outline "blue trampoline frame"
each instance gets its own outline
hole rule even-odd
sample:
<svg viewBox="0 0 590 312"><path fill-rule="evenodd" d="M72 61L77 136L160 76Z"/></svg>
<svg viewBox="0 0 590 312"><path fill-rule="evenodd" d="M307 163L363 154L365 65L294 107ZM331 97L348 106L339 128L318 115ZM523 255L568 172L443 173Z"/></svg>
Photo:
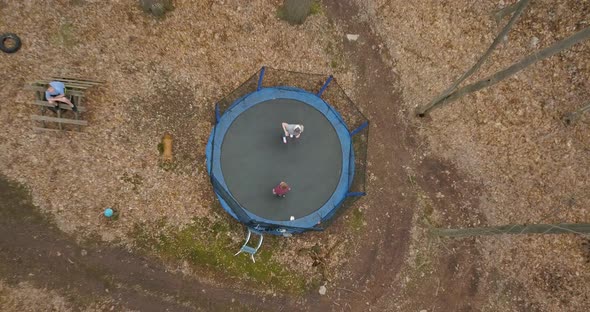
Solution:
<svg viewBox="0 0 590 312"><path fill-rule="evenodd" d="M266 233L278 235L288 235L294 233L299 233L310 230L321 230L318 225L332 217L347 196L363 196L366 194L357 192L353 193L348 192L354 178L355 167L354 152L352 145L352 136L369 125L367 121L356 129L350 130L341 116L334 108L320 97L332 80L332 75L328 78L317 94L298 88L285 86L262 87L265 70L263 66L260 74L256 91L249 93L238 99L221 115L217 105L215 110L216 123L208 140L206 149L207 169L214 185L214 190L223 208L233 217L258 233ZM280 221L268 220L253 213L240 205L238 209L242 210L239 216L231 207L228 201L240 204L232 195L225 181L221 167L221 146L228 130L239 115L255 105L274 99L289 99L296 100L311 106L323 114L329 121L335 129L340 142L342 157L342 165L340 179L334 192L324 205L308 215L292 221ZM224 197L219 192L219 187L223 188Z"/></svg>

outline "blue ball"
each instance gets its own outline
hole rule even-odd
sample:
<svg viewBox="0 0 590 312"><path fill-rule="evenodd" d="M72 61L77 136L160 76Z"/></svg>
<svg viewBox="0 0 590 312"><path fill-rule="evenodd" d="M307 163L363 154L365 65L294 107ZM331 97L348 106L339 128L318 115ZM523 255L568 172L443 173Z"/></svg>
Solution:
<svg viewBox="0 0 590 312"><path fill-rule="evenodd" d="M104 211L104 215L105 217L109 217L109 218L113 216L114 212L111 208L106 208Z"/></svg>

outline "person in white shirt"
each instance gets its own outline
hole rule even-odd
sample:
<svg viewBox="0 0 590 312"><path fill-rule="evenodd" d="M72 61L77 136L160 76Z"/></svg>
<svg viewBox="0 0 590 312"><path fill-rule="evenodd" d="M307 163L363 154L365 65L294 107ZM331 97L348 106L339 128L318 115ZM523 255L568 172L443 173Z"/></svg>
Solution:
<svg viewBox="0 0 590 312"><path fill-rule="evenodd" d="M304 126L299 124L289 124L285 122L282 123L282 128L284 132L283 138L282 139L285 144L287 143L287 138L299 138L304 130Z"/></svg>

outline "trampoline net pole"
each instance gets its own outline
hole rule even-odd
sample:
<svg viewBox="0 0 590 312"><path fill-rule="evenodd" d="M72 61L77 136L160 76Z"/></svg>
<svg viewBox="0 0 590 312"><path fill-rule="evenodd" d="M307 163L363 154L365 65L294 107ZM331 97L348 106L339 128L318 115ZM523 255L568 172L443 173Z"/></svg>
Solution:
<svg viewBox="0 0 590 312"><path fill-rule="evenodd" d="M265 67L262 67L259 73L259 76L257 84L257 91L260 91L262 88L262 84L264 77L265 71Z"/></svg>
<svg viewBox="0 0 590 312"><path fill-rule="evenodd" d="M334 76L330 75L324 84L321 88L316 95L319 97L321 97L322 93L327 89L330 83L333 79L333 77Z"/></svg>
<svg viewBox="0 0 590 312"><path fill-rule="evenodd" d="M215 124L219 123L219 121L221 117L220 110L219 111L219 106L216 102L215 109Z"/></svg>

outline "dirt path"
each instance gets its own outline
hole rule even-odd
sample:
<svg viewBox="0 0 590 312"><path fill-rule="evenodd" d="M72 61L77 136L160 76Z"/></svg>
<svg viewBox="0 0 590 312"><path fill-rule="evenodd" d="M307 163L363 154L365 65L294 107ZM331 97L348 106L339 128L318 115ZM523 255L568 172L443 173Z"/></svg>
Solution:
<svg viewBox="0 0 590 312"><path fill-rule="evenodd" d="M141 311L236 311L249 310L255 307L260 310L259 303L263 299L269 307L276 306L288 307L294 305L285 299L262 298L257 294L246 294L230 288L213 286L175 273L169 273L161 262L136 254L132 254L125 250L106 246L101 243L81 247L73 239L57 229L41 215L31 203L25 192L17 186L0 178L0 274L6 282L11 284L28 281L40 288L55 289L67 294L76 302L91 303L103 297L111 298L118 311L123 308Z"/></svg>
<svg viewBox="0 0 590 312"><path fill-rule="evenodd" d="M470 212L457 209L468 204L477 207L477 186L464 180L453 167L437 159L419 157L421 151L413 130L402 119L409 114L402 113L401 94L396 89L398 78L384 60L389 55L379 36L372 32L371 27L366 20L361 19L359 9L353 1L325 0L327 15L341 27L345 34L359 34L359 41L351 42L345 40L345 62L352 65L357 75L357 96L354 100L368 116L372 123L369 153L370 169L381 178L371 185L368 210L366 212L367 230L359 240L364 242L348 269L350 273L329 299L337 303L332 310L364 311L371 307L376 311L386 310L391 311L396 310L388 298L399 294L399 274L403 267L410 241L410 232L416 201L404 167L409 167L416 171L416 181L421 189L433 197L438 193L437 209L446 212L448 220L463 219ZM453 242L451 247L461 248L462 254L447 254L436 260L438 266L431 278L438 281L438 285L426 285L412 295L420 307L436 307L442 311L458 310L469 311L473 299L477 294L478 277L475 269L478 265L477 253L469 242ZM481 220L481 215L469 218ZM459 267L463 273L456 274Z"/></svg>
<svg viewBox="0 0 590 312"><path fill-rule="evenodd" d="M378 38L370 32L370 26L358 19L358 8L349 1L326 0L328 16L341 26L345 34L359 34L359 39L355 42L344 41L346 63L352 65L357 75L357 81L364 82L356 86L356 102L371 121L369 156L370 170L378 175L378 180L370 184L369 197L362 199L367 201L370 208L366 210L365 215L368 225L362 237L357 238L364 243L351 263L347 281L343 281L342 289L337 289L334 297L339 299L344 307L349 303L352 311L359 311L368 305L373 304L386 293L388 287L402 266L409 242L409 233L413 215L411 198L401 194L410 194L407 181L407 176L402 166L411 165L412 160L407 141L407 131L399 119L397 114L400 108L401 95L393 89L397 78L393 76L391 69L383 63L380 52L372 48L379 45Z"/></svg>
<svg viewBox="0 0 590 312"><path fill-rule="evenodd" d="M417 159L419 149L412 129L403 122L405 114L401 114L401 94L393 88L397 83L397 78L382 59L388 52L380 46L381 39L371 32L370 24L358 18L359 12L353 1L325 0L327 15L347 33L361 35L357 42L345 42L345 61L352 65L360 83L357 87L355 100L372 122L369 153L370 169L378 178L370 183L369 196L363 200L370 208L365 211L366 227L358 239L361 246L345 269L341 280L333 281L327 296L320 297L315 290L304 298L263 297L222 286L214 286L170 272L158 261L100 244L83 248L39 217L30 203L23 200L22 193L5 181L0 179L0 212L3 217L0 221L0 274L9 282L30 281L39 286L59 290L90 301L105 297L112 298L118 311L124 308L145 311L234 311L245 310L296 311L368 311L394 311L390 297L399 294L399 275L403 268L410 242L410 234L416 201L405 167L412 167L416 172L416 181L429 195L439 192L444 196L436 202L437 208L448 212L449 221L465 212L455 209L468 200L473 207L478 203L472 199L477 192L476 186L464 182L457 171L437 159ZM463 254L448 254L435 261L437 268L433 278L440 282L436 285L428 285L411 297L443 311L469 311L468 298L475 298L478 292L477 265L477 254L470 243L456 243L456 247L469 251ZM465 273L455 274L458 267ZM437 296L432 296L435 286Z"/></svg>

